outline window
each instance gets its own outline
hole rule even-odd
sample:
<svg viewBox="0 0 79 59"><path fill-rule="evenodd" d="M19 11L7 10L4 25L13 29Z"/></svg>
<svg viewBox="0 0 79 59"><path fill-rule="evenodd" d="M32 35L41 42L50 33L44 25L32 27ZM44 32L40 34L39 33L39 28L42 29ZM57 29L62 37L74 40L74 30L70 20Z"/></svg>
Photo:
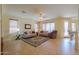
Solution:
<svg viewBox="0 0 79 59"><path fill-rule="evenodd" d="M44 24L42 25L43 31L46 31L46 24Z"/></svg>
<svg viewBox="0 0 79 59"><path fill-rule="evenodd" d="M64 26L64 37L68 36L68 21L65 21Z"/></svg>
<svg viewBox="0 0 79 59"><path fill-rule="evenodd" d="M76 31L76 27L75 23L72 23L72 31Z"/></svg>
<svg viewBox="0 0 79 59"><path fill-rule="evenodd" d="M55 30L55 23L46 23L45 25L44 23L42 29L43 27L43 31L53 32L51 31Z"/></svg>
<svg viewBox="0 0 79 59"><path fill-rule="evenodd" d="M17 21L13 20L10 20L9 25L10 25L9 32L11 33L15 33L20 30L18 28L17 25Z"/></svg>
<svg viewBox="0 0 79 59"><path fill-rule="evenodd" d="M55 23L51 23L50 31L51 31L55 30Z"/></svg>
<svg viewBox="0 0 79 59"><path fill-rule="evenodd" d="M47 23L46 26L46 31L50 32L51 28L50 30L51 27L51 24L49 23Z"/></svg>
<svg viewBox="0 0 79 59"><path fill-rule="evenodd" d="M35 30L36 33L38 31L38 27L37 24L34 24Z"/></svg>

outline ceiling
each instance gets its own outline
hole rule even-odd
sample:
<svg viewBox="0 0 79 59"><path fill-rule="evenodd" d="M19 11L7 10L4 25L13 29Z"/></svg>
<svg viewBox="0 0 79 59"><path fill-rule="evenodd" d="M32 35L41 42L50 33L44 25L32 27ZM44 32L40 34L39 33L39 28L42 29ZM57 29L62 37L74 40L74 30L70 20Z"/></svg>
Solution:
<svg viewBox="0 0 79 59"><path fill-rule="evenodd" d="M60 16L63 17L70 17L77 18L78 16L78 5L74 4L76 5L72 4L35 4L37 5L33 4L8 4L10 5L6 5L6 13L9 15L20 17L24 18L28 18L36 20L38 20L40 15L40 11L42 14L42 16L43 20L55 18Z"/></svg>

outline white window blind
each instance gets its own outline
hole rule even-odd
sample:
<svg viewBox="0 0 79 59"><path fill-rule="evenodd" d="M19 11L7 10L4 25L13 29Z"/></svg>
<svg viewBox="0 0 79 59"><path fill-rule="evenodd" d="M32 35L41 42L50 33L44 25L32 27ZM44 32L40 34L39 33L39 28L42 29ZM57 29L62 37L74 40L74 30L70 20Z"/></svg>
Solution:
<svg viewBox="0 0 79 59"><path fill-rule="evenodd" d="M72 23L72 31L76 31L76 24L74 23Z"/></svg>
<svg viewBox="0 0 79 59"><path fill-rule="evenodd" d="M17 33L15 32L19 31L17 24L17 21L13 20L10 20L9 23L10 28L9 26L9 32L12 33Z"/></svg>
<svg viewBox="0 0 79 59"><path fill-rule="evenodd" d="M47 23L42 25L43 31L53 32L51 31L55 30L55 23Z"/></svg>
<svg viewBox="0 0 79 59"><path fill-rule="evenodd" d="M51 30L50 28L51 31L55 30L55 23L51 23Z"/></svg>
<svg viewBox="0 0 79 59"><path fill-rule="evenodd" d="M39 31L38 30L38 28L37 24L34 24L35 32Z"/></svg>
<svg viewBox="0 0 79 59"><path fill-rule="evenodd" d="M46 31L50 32L51 30L51 25L52 24L48 23L46 25Z"/></svg>
<svg viewBox="0 0 79 59"><path fill-rule="evenodd" d="M68 21L65 21L64 24L64 35L65 37L68 36Z"/></svg>
<svg viewBox="0 0 79 59"><path fill-rule="evenodd" d="M43 31L46 31L46 24L43 24L42 27Z"/></svg>

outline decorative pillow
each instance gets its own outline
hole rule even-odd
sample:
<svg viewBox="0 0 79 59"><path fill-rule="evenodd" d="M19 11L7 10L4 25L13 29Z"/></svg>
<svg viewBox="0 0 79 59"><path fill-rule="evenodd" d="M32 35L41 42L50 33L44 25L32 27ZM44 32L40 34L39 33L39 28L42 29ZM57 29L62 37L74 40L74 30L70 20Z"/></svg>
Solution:
<svg viewBox="0 0 79 59"><path fill-rule="evenodd" d="M33 32L29 31L28 30L28 34L31 34Z"/></svg>
<svg viewBox="0 0 79 59"><path fill-rule="evenodd" d="M35 31L32 31L32 33L35 33Z"/></svg>
<svg viewBox="0 0 79 59"><path fill-rule="evenodd" d="M27 34L27 32L24 32L24 34Z"/></svg>
<svg viewBox="0 0 79 59"><path fill-rule="evenodd" d="M43 33L45 31L40 31L40 33Z"/></svg>

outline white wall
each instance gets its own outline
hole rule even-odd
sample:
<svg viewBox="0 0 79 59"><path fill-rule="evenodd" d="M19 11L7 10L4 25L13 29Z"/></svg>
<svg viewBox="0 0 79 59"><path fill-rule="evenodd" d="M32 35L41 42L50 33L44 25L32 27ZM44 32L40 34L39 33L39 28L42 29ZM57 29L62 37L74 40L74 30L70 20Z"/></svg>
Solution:
<svg viewBox="0 0 79 59"><path fill-rule="evenodd" d="M19 18L18 23L19 26L18 26L20 30L21 34L22 33L26 31L30 31L34 30L34 24L37 22L35 20L29 19ZM31 25L31 29L25 29L25 24L30 24Z"/></svg>
<svg viewBox="0 0 79 59"><path fill-rule="evenodd" d="M30 31L34 30L34 24L37 22L35 20L22 18L14 17L10 16L9 18L12 18L17 19L18 27L20 31L14 34L10 34L9 38L14 39L17 37L15 35L21 34L25 32L26 30L27 32ZM31 24L31 29L25 29L25 24Z"/></svg>
<svg viewBox="0 0 79 59"><path fill-rule="evenodd" d="M10 34L9 31L9 20L11 19L15 19L16 20L17 18L18 27L20 30L19 34L20 33L23 33L25 31L30 31L34 30L34 24L37 22L35 20L29 19L25 18L27 19L23 18L16 17L12 16L4 15L3 16L2 24L3 36L5 40L10 39L10 40L15 39L17 34L18 34L18 32L13 34ZM31 29L25 29L25 24L31 24Z"/></svg>

